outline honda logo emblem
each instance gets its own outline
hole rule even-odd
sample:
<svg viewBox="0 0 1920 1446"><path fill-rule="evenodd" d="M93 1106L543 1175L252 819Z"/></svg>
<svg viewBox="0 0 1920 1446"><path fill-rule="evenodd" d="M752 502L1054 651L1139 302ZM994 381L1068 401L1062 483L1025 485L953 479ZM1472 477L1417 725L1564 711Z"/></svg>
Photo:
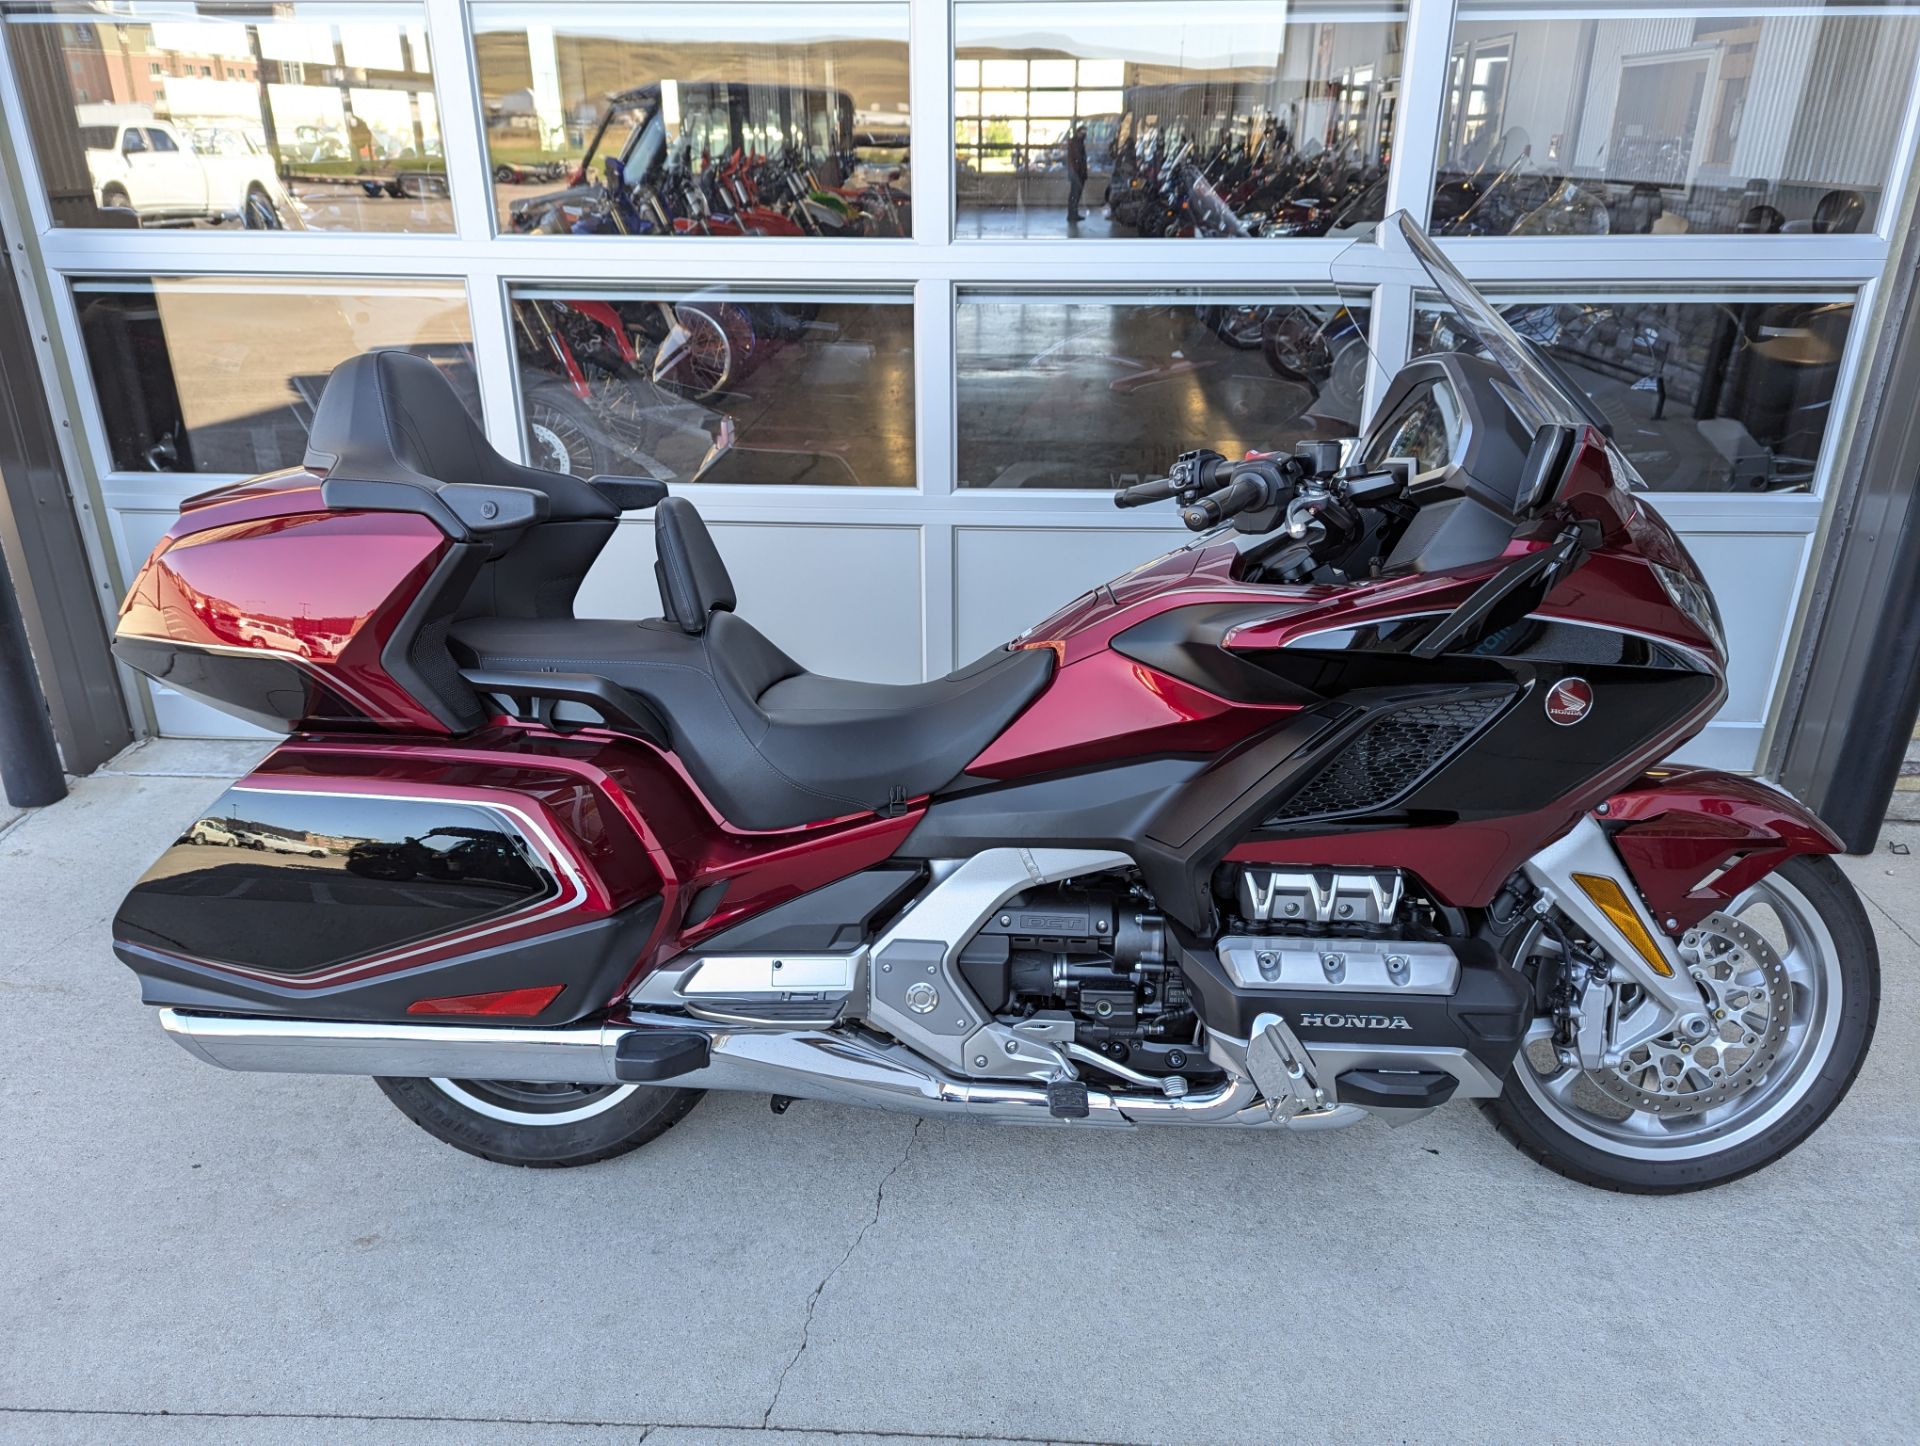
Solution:
<svg viewBox="0 0 1920 1446"><path fill-rule="evenodd" d="M1570 726L1581 722L1590 712L1594 698L1591 686L1583 679L1575 677L1558 681L1547 693L1545 703L1546 715L1555 725Z"/></svg>

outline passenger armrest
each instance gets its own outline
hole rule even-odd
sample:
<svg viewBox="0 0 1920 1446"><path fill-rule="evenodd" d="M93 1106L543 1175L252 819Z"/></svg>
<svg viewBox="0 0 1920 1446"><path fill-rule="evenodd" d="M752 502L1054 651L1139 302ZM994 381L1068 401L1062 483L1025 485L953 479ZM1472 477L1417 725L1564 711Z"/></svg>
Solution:
<svg viewBox="0 0 1920 1446"><path fill-rule="evenodd" d="M656 480L599 475L587 479L589 487L622 512L650 509L656 505L668 495L667 485Z"/></svg>

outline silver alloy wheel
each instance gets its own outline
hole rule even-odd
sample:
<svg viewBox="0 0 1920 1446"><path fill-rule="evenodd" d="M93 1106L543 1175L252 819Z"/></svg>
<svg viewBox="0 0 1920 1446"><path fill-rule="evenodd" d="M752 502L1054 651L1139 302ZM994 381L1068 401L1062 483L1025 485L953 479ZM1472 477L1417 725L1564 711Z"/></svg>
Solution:
<svg viewBox="0 0 1920 1446"><path fill-rule="evenodd" d="M1839 1025L1840 962L1833 937L1806 894L1775 873L1741 894L1721 911L1755 930L1770 943L1786 975L1789 1000L1785 1036L1767 1067L1738 1095L1694 1113L1664 1116L1626 1107L1578 1066L1561 1065L1552 1044L1552 1019L1537 1019L1524 1044L1514 1072L1526 1092L1550 1120L1582 1142L1613 1155L1651 1161L1696 1158L1721 1152L1764 1132L1789 1114L1811 1087L1831 1053Z"/></svg>
<svg viewBox="0 0 1920 1446"><path fill-rule="evenodd" d="M575 1123L598 1116L620 1104L637 1089L638 1085L574 1085L511 1081L480 1081L433 1078L430 1083L467 1109L505 1123L536 1127L552 1127Z"/></svg>

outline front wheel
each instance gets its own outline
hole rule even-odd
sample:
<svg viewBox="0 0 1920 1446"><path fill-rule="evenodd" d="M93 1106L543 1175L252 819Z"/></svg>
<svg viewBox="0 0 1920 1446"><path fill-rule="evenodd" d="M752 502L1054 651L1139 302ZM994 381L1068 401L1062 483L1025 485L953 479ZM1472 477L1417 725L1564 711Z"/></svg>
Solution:
<svg viewBox="0 0 1920 1446"><path fill-rule="evenodd" d="M379 1077L374 1082L409 1119L433 1136L466 1152L494 1162L536 1168L558 1168L590 1164L632 1151L667 1131L693 1108L704 1092L697 1090L627 1084L601 1085Z"/></svg>
<svg viewBox="0 0 1920 1446"><path fill-rule="evenodd" d="M1675 1193L1727 1183L1769 1165L1799 1146L1837 1107L1860 1070L1874 1033L1881 982L1876 944L1859 896L1831 858L1794 857L1686 934L1681 944L1713 1022L1704 1039L1658 1036L1625 1050L1618 1064L1591 1071L1560 1061L1549 1020L1536 1022L1500 1096L1485 1106L1503 1135L1547 1167L1587 1184L1633 1193Z"/></svg>

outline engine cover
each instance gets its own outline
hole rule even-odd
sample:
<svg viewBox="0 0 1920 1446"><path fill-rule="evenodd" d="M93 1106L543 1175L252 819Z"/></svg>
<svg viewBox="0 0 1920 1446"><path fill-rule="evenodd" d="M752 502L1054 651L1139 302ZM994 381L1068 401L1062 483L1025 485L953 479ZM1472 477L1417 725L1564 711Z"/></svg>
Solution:
<svg viewBox="0 0 1920 1446"><path fill-rule="evenodd" d="M1280 935L1228 937L1214 950L1182 949L1181 965L1205 1025L1235 1038L1249 1039L1260 1016L1278 1014L1310 1052L1318 1045L1393 1046L1464 1050L1483 1062L1492 1076L1503 1077L1514 1058L1532 1009L1532 993L1524 975L1502 964L1492 947L1481 940L1420 941L1341 938L1307 939ZM1344 953L1341 979L1333 979L1326 957ZM1270 955L1270 980L1258 960ZM1401 957L1405 966L1386 964L1389 954Z"/></svg>
<svg viewBox="0 0 1920 1446"><path fill-rule="evenodd" d="M1459 958L1450 946L1436 941L1379 939L1356 937L1318 938L1278 934L1267 936L1228 936L1218 942L1219 959L1235 983L1250 989L1276 988L1306 992L1376 991L1385 994L1451 995L1459 984Z"/></svg>
<svg viewBox="0 0 1920 1446"><path fill-rule="evenodd" d="M1397 870L1347 871L1328 869L1284 869L1243 866L1239 872L1238 901L1244 918L1251 923L1312 927L1320 924L1388 926L1394 922L1403 892L1402 876Z"/></svg>

